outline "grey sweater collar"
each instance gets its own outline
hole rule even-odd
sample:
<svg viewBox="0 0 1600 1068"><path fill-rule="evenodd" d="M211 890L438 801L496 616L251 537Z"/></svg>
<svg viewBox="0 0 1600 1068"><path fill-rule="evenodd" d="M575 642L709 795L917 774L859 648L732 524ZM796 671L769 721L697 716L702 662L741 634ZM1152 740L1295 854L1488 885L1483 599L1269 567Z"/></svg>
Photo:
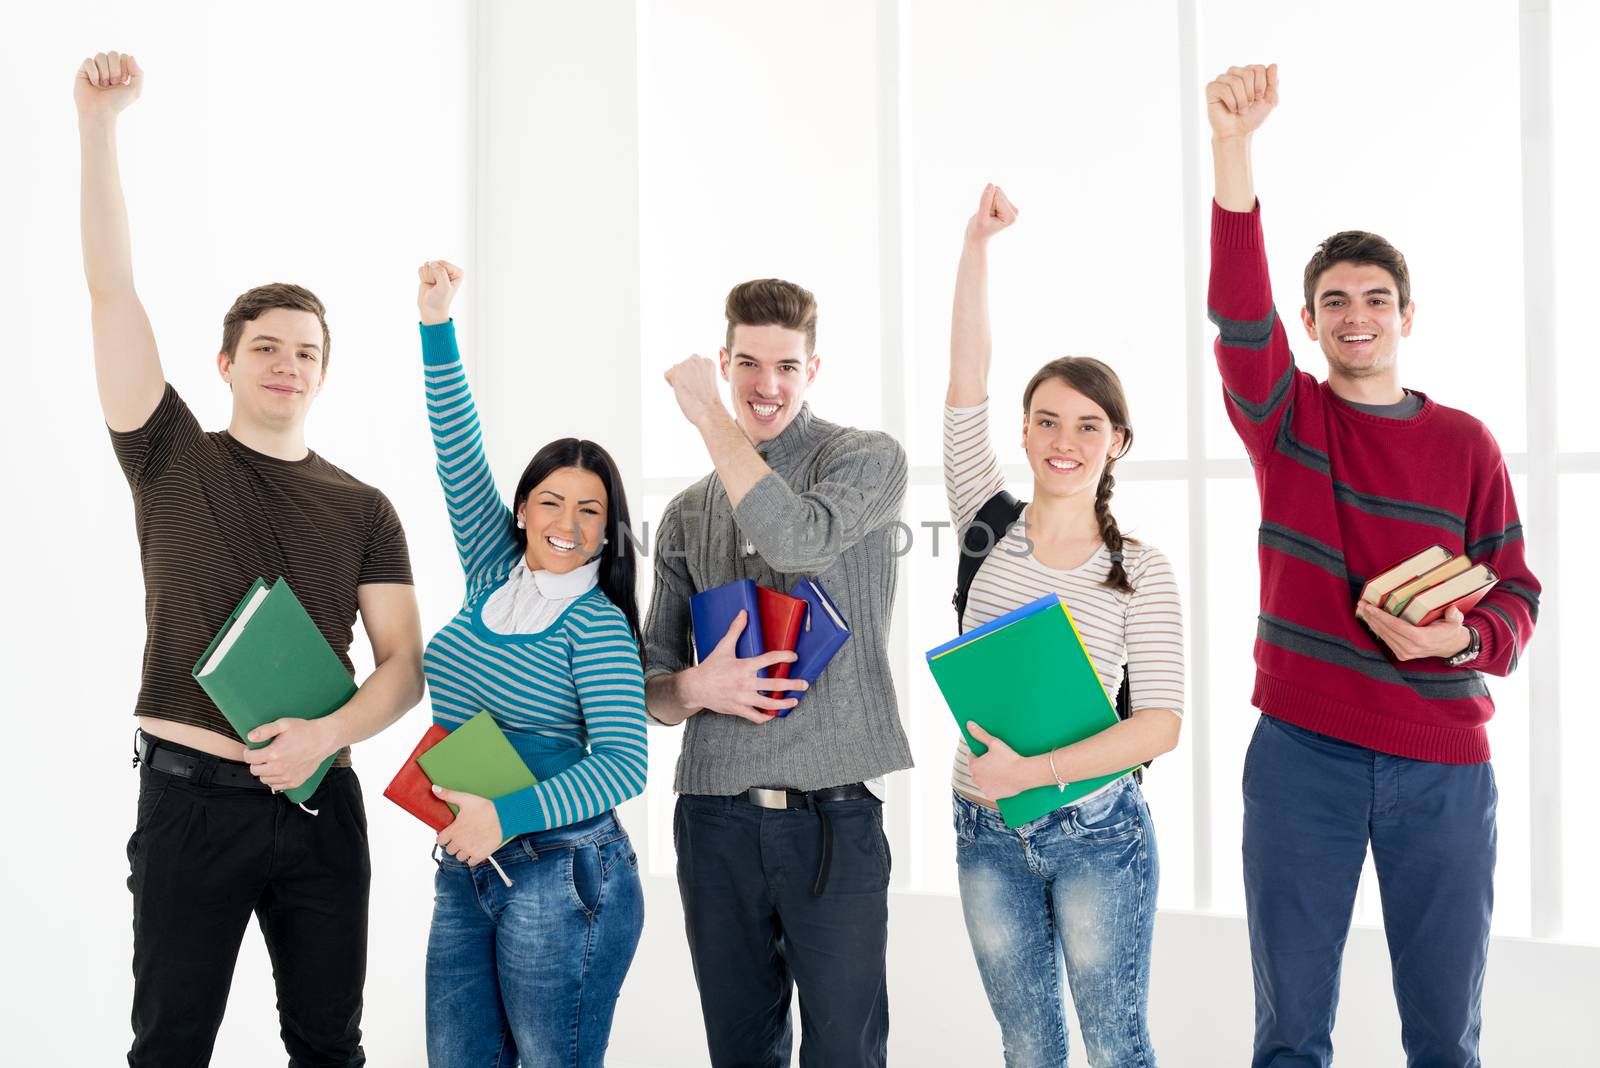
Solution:
<svg viewBox="0 0 1600 1068"><path fill-rule="evenodd" d="M819 429L808 402L804 402L801 408L789 425L775 438L757 445L756 450L770 466L775 468L807 453L817 437Z"/></svg>

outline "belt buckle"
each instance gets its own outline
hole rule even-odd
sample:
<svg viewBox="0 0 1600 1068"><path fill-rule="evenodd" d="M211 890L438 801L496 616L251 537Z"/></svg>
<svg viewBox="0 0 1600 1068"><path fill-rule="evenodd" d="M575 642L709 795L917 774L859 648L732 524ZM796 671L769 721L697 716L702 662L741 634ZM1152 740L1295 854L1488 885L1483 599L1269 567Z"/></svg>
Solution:
<svg viewBox="0 0 1600 1068"><path fill-rule="evenodd" d="M753 803L761 807L769 809L788 809L787 790L756 787L751 787L747 793L748 799Z"/></svg>

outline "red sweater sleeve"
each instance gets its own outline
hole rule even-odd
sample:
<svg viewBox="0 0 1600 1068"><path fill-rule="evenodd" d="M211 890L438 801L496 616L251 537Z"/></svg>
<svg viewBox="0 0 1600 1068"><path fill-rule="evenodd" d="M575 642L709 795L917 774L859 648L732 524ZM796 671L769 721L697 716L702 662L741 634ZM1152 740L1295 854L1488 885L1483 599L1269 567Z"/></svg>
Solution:
<svg viewBox="0 0 1600 1068"><path fill-rule="evenodd" d="M1250 213L1229 212L1213 202L1208 314L1220 331L1214 347L1223 383L1227 412L1254 463L1264 465L1282 421L1292 405L1296 371L1284 328L1278 318L1272 296L1258 202Z"/></svg>
<svg viewBox="0 0 1600 1068"><path fill-rule="evenodd" d="M1464 619L1480 635L1480 651L1470 668L1503 677L1512 673L1532 636L1537 617L1541 585L1528 566L1525 555L1525 544L1509 474L1496 444L1485 429L1480 455L1475 462L1474 480L1466 528L1466 555L1475 562L1487 562L1500 578L1498 583Z"/></svg>

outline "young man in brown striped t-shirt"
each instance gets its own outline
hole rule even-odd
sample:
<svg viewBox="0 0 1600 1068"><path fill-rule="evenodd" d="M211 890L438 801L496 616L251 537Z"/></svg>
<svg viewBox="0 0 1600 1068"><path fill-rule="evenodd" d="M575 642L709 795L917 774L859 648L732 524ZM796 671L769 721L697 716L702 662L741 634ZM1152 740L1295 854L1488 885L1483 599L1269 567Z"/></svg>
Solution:
<svg viewBox="0 0 1600 1068"><path fill-rule="evenodd" d="M325 376L329 339L320 300L299 286L276 284L245 292L226 316L217 370L234 395L229 429L207 434L163 375L151 326L134 288L128 225L116 162L116 116L140 94L143 75L133 57L112 52L86 60L75 78L82 161L82 239L91 304L97 386L116 454L132 489L146 591L147 638L138 700L140 785L135 829L128 846L134 914L133 1066L208 1063L245 927L255 913L273 960L282 1033L293 1064L361 1065L360 1027L370 873L361 790L349 765L348 746L391 725L422 696L420 629L403 530L387 498L306 449L303 423ZM285 718L257 729L250 739L271 744L248 751L189 673L253 579L285 577L345 666L358 611L377 666L347 705L319 720ZM302 811L275 794L303 783L325 757L337 753L335 765Z"/></svg>

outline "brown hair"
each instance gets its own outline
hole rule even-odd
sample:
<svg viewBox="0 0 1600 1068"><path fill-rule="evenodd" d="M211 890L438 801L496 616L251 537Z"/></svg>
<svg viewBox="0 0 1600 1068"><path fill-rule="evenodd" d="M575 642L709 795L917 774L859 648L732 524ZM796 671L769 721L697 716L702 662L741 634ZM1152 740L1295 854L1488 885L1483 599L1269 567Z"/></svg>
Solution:
<svg viewBox="0 0 1600 1068"><path fill-rule="evenodd" d="M808 290L794 283L775 278L748 281L735 286L728 294L725 304L725 314L728 322L726 344L729 354L733 355L733 332L736 325L762 326L773 325L806 333L806 355L812 355L815 349L817 326L817 304L814 295Z"/></svg>
<svg viewBox="0 0 1600 1068"><path fill-rule="evenodd" d="M1303 285L1306 310L1315 318L1315 287L1323 272L1340 263L1370 264L1385 269L1395 280L1397 305L1402 312L1410 305L1410 288L1409 273L1404 256L1383 237L1366 231L1345 231L1332 235L1321 242L1305 268Z"/></svg>
<svg viewBox="0 0 1600 1068"><path fill-rule="evenodd" d="M324 373L329 359L330 339L323 303L308 289L289 283L273 283L250 289L237 298L224 317L223 326L224 331L220 351L227 353L229 360L233 359L245 324L256 319L264 312L278 308L312 313L317 317L323 336L321 366Z"/></svg>
<svg viewBox="0 0 1600 1068"><path fill-rule="evenodd" d="M1115 483L1112 470L1116 461L1127 453L1133 442L1133 433L1124 389L1116 373L1106 364L1091 357L1063 357L1045 364L1030 380L1023 393L1023 411L1026 418L1030 410L1032 398L1039 387L1049 379L1059 379L1104 410L1113 428L1121 430L1124 436L1122 449L1114 456L1108 455L1096 492L1095 510L1103 543L1112 555L1112 565L1104 584L1124 592L1133 592L1121 556L1125 540L1109 507Z"/></svg>

